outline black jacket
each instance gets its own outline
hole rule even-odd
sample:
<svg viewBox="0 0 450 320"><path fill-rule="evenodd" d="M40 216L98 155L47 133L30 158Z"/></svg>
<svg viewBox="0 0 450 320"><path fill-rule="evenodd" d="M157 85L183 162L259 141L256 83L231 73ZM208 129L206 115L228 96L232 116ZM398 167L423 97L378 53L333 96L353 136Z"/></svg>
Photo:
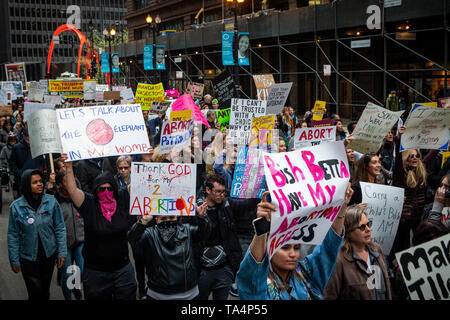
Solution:
<svg viewBox="0 0 450 320"><path fill-rule="evenodd" d="M22 141L13 146L9 160L10 171L14 173L16 179L20 179L23 173L27 169L38 169L43 171L46 163L43 156L39 156L33 159L31 155L31 150L29 145L27 145L22 139ZM19 184L20 186L20 180Z"/></svg>
<svg viewBox="0 0 450 320"><path fill-rule="evenodd" d="M93 188L93 183L97 176L98 176L103 172L101 167L95 163L93 161L97 161L97 159L92 159L92 161L89 160L82 160L78 163L76 175L79 180L81 185L81 189L86 192L91 192Z"/></svg>
<svg viewBox="0 0 450 320"><path fill-rule="evenodd" d="M197 225L185 224L178 223L177 227L177 231L173 238L167 244L163 242L156 227L152 226L148 227L138 222L136 222L128 233L128 239L132 246L140 246L143 250L144 259L148 280L148 287L152 290L164 294L174 294L188 291L198 284L198 276L199 274L195 260L193 243L206 239L209 235L210 231L210 227L207 220L196 216Z"/></svg>

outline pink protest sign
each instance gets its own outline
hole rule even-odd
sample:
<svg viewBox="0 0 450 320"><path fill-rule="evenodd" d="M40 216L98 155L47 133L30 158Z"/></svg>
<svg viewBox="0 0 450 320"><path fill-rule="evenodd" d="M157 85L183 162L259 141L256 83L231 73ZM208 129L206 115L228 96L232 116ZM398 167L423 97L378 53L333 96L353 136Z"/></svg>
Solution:
<svg viewBox="0 0 450 320"><path fill-rule="evenodd" d="M283 153L263 153L261 159L264 164L265 175L267 183L276 211L272 212L270 232L268 243L269 259L281 247L286 244L301 243L317 245L321 244L343 204L345 193L350 177L345 149L344 145L340 142L330 142L319 146L308 147L295 151Z"/></svg>
<svg viewBox="0 0 450 320"><path fill-rule="evenodd" d="M192 99L190 95L186 94L182 94L172 105L172 110L175 111L188 110L188 109L192 110L194 117L194 122L197 123L201 123L207 126L207 127L211 127L210 126L207 121L203 114Z"/></svg>

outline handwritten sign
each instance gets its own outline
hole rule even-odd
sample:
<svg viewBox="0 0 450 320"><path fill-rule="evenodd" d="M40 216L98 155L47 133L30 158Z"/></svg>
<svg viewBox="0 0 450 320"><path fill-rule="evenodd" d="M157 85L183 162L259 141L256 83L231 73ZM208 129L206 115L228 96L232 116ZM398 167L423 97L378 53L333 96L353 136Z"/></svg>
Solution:
<svg viewBox="0 0 450 320"><path fill-rule="evenodd" d="M290 83L280 83L271 85L267 101L267 107L266 114L268 115L272 114L276 115L280 113L285 105L286 101L288 97L293 83L289 82Z"/></svg>
<svg viewBox="0 0 450 320"><path fill-rule="evenodd" d="M327 101L324 101L316 100L313 109L313 119L311 120L318 121L322 120L325 112L326 102Z"/></svg>
<svg viewBox="0 0 450 320"><path fill-rule="evenodd" d="M324 142L331 142L336 141L336 126L327 126L329 127L305 128L298 128L295 130L294 141L294 148L298 149L311 146L318 145Z"/></svg>
<svg viewBox="0 0 450 320"><path fill-rule="evenodd" d="M340 142L332 142L291 152L279 153L263 153L262 157L266 179L273 203L277 209L271 214L271 224L268 245L269 259L283 245L293 243L301 243L317 245L321 244L338 213L344 201L345 192L350 178L348 163L344 145Z"/></svg>
<svg viewBox="0 0 450 320"><path fill-rule="evenodd" d="M186 110L184 111L173 111L171 112L172 119L187 119L185 120L164 121L161 130L160 149L160 153L164 154L168 153L172 151L181 151L183 147L190 144L193 130L194 126L194 118L187 118L183 116L175 116L175 118L172 114L175 113L184 112L188 111L193 112L190 110Z"/></svg>
<svg viewBox="0 0 450 320"><path fill-rule="evenodd" d="M334 126L334 120L332 119L325 119L327 120L322 120L318 121L312 120L310 124L311 124L311 127L319 127L330 126Z"/></svg>
<svg viewBox="0 0 450 320"><path fill-rule="evenodd" d="M120 96L122 100L122 101L126 101L130 103L132 103L135 99L134 94L132 88L128 88L126 87L120 91Z"/></svg>
<svg viewBox="0 0 450 320"><path fill-rule="evenodd" d="M20 81L2 81L1 84L1 89L5 90L6 92L10 92L11 94L11 100L15 100L19 97L23 97L23 83Z"/></svg>
<svg viewBox="0 0 450 320"><path fill-rule="evenodd" d="M96 96L96 85L97 87L96 81L85 81L84 84L84 100L95 100Z"/></svg>
<svg viewBox="0 0 450 320"><path fill-rule="evenodd" d="M448 146L450 134L449 128L450 126L450 109L437 108L419 105L412 109L405 123L406 129L404 133L401 137L401 151L411 149L429 149L448 150Z"/></svg>
<svg viewBox="0 0 450 320"><path fill-rule="evenodd" d="M274 78L272 74L264 74L260 75L253 75L253 79L257 90L257 99L260 100L267 100L269 93L270 88L275 82Z"/></svg>
<svg viewBox="0 0 450 320"><path fill-rule="evenodd" d="M450 151L446 151L445 152L444 151L442 155L442 159L441 168L442 168L447 160L450 156Z"/></svg>
<svg viewBox="0 0 450 320"><path fill-rule="evenodd" d="M394 112L369 102L365 108L354 129L353 134L354 140L349 143L348 147L361 153L377 152L383 140L389 131L390 131L404 111Z"/></svg>
<svg viewBox="0 0 450 320"><path fill-rule="evenodd" d="M163 113L167 110L171 103L172 102L160 101L153 101L150 110L150 112L156 113L159 112Z"/></svg>
<svg viewBox="0 0 450 320"><path fill-rule="evenodd" d="M450 228L450 207L444 207L442 211L441 222L448 228Z"/></svg>
<svg viewBox="0 0 450 320"><path fill-rule="evenodd" d="M243 99L237 99L233 98L231 104L230 123L229 127L227 131L227 136L231 138L233 144L238 145L248 145L250 136L252 120L253 118L258 117L264 116L266 112L266 101L259 100Z"/></svg>
<svg viewBox="0 0 450 320"><path fill-rule="evenodd" d="M61 102L61 97L58 95L44 95L44 103L49 104L60 104Z"/></svg>
<svg viewBox="0 0 450 320"><path fill-rule="evenodd" d="M137 86L135 98L136 102L141 105L142 110L150 110L153 101L164 101L164 89L162 83L154 84L156 85L150 84L138 83L138 88Z"/></svg>
<svg viewBox="0 0 450 320"><path fill-rule="evenodd" d="M399 264L402 275L412 300L450 300L448 284L450 283L450 264L448 251L450 246L450 233L438 238L395 254L397 260Z"/></svg>
<svg viewBox="0 0 450 320"><path fill-rule="evenodd" d="M381 246L382 250L385 255L389 255L396 235L402 211L404 199L404 189L385 185L360 182L362 194L362 202L367 202L367 207L365 211L369 220L372 220L372 240Z"/></svg>
<svg viewBox="0 0 450 320"><path fill-rule="evenodd" d="M24 122L28 121L29 118L33 113L42 109L48 109L53 110L55 109L55 105L53 104L37 103L29 102L25 102L24 107Z"/></svg>
<svg viewBox="0 0 450 320"><path fill-rule="evenodd" d="M195 215L196 193L196 164L153 163L143 162L132 162L130 180L130 215L146 215L150 214L154 216L172 215L185 216Z"/></svg>
<svg viewBox="0 0 450 320"><path fill-rule="evenodd" d="M228 108L231 106L231 99L237 96L236 91L235 85L233 77L228 69L227 69L217 76L212 80L214 91L214 95L218 100L220 106Z"/></svg>
<svg viewBox="0 0 450 320"><path fill-rule="evenodd" d="M262 194L265 192L264 181L264 165L260 160L260 156L263 151L269 152L269 147L272 143L272 139L275 120L275 115L271 115L267 116L259 117L253 119L250 139L248 148L238 150L238 154L246 153L246 160L239 159L239 169L235 171L233 178L231 193L231 197L244 198L262 198Z"/></svg>
<svg viewBox="0 0 450 320"><path fill-rule="evenodd" d="M35 158L41 155L51 153L61 153L63 150L61 143L60 134L55 110L49 109L41 109L29 115L28 126L32 158Z"/></svg>
<svg viewBox="0 0 450 320"><path fill-rule="evenodd" d="M444 98L439 98L438 100L441 107L442 108L450 108L450 97L446 97Z"/></svg>
<svg viewBox="0 0 450 320"><path fill-rule="evenodd" d="M64 152L68 154L68 161L73 161L92 158L106 157L110 156L148 153L150 145L141 109L139 105L108 105L106 106L97 106L78 108L72 108L56 109L59 128L60 128L61 140Z"/></svg>
<svg viewBox="0 0 450 320"><path fill-rule="evenodd" d="M98 101L104 101L104 93L105 91L109 91L109 86L106 84L97 84L96 87L96 96L95 100Z"/></svg>
<svg viewBox="0 0 450 320"><path fill-rule="evenodd" d="M41 102L42 102L45 93L45 89L41 87L40 83L33 81L31 83L30 81L30 86L28 92L28 100L32 101Z"/></svg>
<svg viewBox="0 0 450 320"><path fill-rule="evenodd" d="M230 113L231 108L226 108L228 109L217 110L216 113L217 122L220 124L221 128L220 128L222 132L227 126L228 128L230 121Z"/></svg>
<svg viewBox="0 0 450 320"><path fill-rule="evenodd" d="M4 91L6 90L0 89L0 105L6 105L10 103L10 99L8 99L8 92Z"/></svg>
<svg viewBox="0 0 450 320"><path fill-rule="evenodd" d="M186 92L188 94L193 98L191 99L201 99L203 98L204 84L200 83L190 82L187 87Z"/></svg>
<svg viewBox="0 0 450 320"><path fill-rule="evenodd" d="M49 80L49 92L58 92L66 98L84 98L84 80Z"/></svg>

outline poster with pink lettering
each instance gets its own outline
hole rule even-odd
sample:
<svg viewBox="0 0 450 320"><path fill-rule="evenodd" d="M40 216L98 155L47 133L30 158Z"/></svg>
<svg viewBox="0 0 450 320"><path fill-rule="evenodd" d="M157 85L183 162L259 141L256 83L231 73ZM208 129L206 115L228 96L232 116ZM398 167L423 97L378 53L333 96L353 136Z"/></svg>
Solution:
<svg viewBox="0 0 450 320"><path fill-rule="evenodd" d="M294 147L296 150L301 148L318 145L322 143L331 142L336 141L336 126L324 126L326 127L306 128L298 128L295 130L294 143Z"/></svg>
<svg viewBox="0 0 450 320"><path fill-rule="evenodd" d="M68 161L73 161L94 158L106 157L120 155L126 155L148 153L150 145L140 105L136 104L134 105L116 105L96 106L56 109L58 125L60 129L61 144L63 148L63 152L68 154Z"/></svg>
<svg viewBox="0 0 450 320"><path fill-rule="evenodd" d="M340 141L328 143L284 153L263 153L262 158L264 165L265 175L272 201L277 210L272 212L270 232L268 240L268 247L269 259L281 247L286 244L297 243L316 245L321 244L344 202L344 196L350 177L349 168L344 145Z"/></svg>
<svg viewBox="0 0 450 320"><path fill-rule="evenodd" d="M196 197L196 164L168 163L132 162L130 180L130 215L173 215L186 216L195 215Z"/></svg>

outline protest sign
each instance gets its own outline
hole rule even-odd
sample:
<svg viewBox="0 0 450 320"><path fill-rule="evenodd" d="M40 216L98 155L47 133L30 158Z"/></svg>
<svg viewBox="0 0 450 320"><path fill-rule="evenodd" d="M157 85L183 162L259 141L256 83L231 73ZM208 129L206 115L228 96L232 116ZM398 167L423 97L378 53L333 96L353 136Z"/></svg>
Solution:
<svg viewBox="0 0 450 320"><path fill-rule="evenodd" d="M149 111L156 113L159 112L163 113L164 112L167 110L171 103L172 102L160 101L153 101L151 107Z"/></svg>
<svg viewBox="0 0 450 320"><path fill-rule="evenodd" d="M325 112L326 101L322 101L316 100L313 109L313 119L311 120L318 121L322 120Z"/></svg>
<svg viewBox="0 0 450 320"><path fill-rule="evenodd" d="M305 128L298 128L295 130L294 141L294 147L296 150L302 148L317 145L323 143L336 141L336 126L326 126L328 127Z"/></svg>
<svg viewBox="0 0 450 320"><path fill-rule="evenodd" d="M188 87L187 85L186 93L190 95L192 99L201 99L203 98L204 84L192 82L189 82Z"/></svg>
<svg viewBox="0 0 450 320"><path fill-rule="evenodd" d="M231 104L230 123L229 128L227 131L227 136L231 138L233 144L238 145L248 145L250 136L252 119L256 117L260 117L265 115L266 111L266 101L259 100L243 99L234 99L233 97Z"/></svg>
<svg viewBox="0 0 450 320"><path fill-rule="evenodd" d="M450 260L449 256L450 238L450 233L446 235L394 254L398 263L411 299L412 300L449 300L450 298L448 286L450 282Z"/></svg>
<svg viewBox="0 0 450 320"><path fill-rule="evenodd" d="M103 98L105 101L116 100L120 100L120 92L118 91L105 91L103 97Z"/></svg>
<svg viewBox="0 0 450 320"><path fill-rule="evenodd" d="M48 94L49 92L49 84L48 80L44 79L40 79L42 80L39 80L39 84L41 85L41 89L45 90L44 91L44 94Z"/></svg>
<svg viewBox="0 0 450 320"><path fill-rule="evenodd" d="M443 98L439 98L438 100L441 108L450 108L450 97L447 97Z"/></svg>
<svg viewBox="0 0 450 320"><path fill-rule="evenodd" d="M196 199L196 164L153 163L145 162L132 162L130 180L130 215L146 215L150 214L154 216L173 215L186 216L195 215Z"/></svg>
<svg viewBox="0 0 450 320"><path fill-rule="evenodd" d="M192 110L182 110L178 111L172 111L170 114L170 121L183 121L191 119L192 115Z"/></svg>
<svg viewBox="0 0 450 320"><path fill-rule="evenodd" d="M68 161L73 161L85 159L120 155L148 153L150 145L141 109L139 105L109 105L107 106L97 106L78 108L70 108L56 109L61 137L61 141L64 151L68 156Z"/></svg>
<svg viewBox="0 0 450 320"><path fill-rule="evenodd" d="M249 141L249 147L243 152L246 152L246 158L243 170L235 171L233 179L231 194L232 197L245 198L261 198L263 193L265 192L264 180L264 166L260 159L261 151L269 151L269 147L272 143L273 131L275 123L275 115L271 115L261 117L253 118L252 123L251 133Z"/></svg>
<svg viewBox="0 0 450 320"><path fill-rule="evenodd" d="M135 102L141 105L142 110L150 110L153 101L164 101L164 89L162 83L154 84L156 85L150 84L139 83L136 90L135 98Z"/></svg>
<svg viewBox="0 0 450 320"><path fill-rule="evenodd" d="M20 81L22 87L26 84L27 80L25 62L20 62L22 63L17 63L5 64L5 67L6 77L8 81Z"/></svg>
<svg viewBox="0 0 450 320"><path fill-rule="evenodd" d="M124 89L120 91L120 96L123 101L133 102L135 99L134 94L132 88L124 88Z"/></svg>
<svg viewBox="0 0 450 320"><path fill-rule="evenodd" d="M8 94L9 93L2 89L0 91L0 105L5 105L9 104Z"/></svg>
<svg viewBox="0 0 450 320"><path fill-rule="evenodd" d="M31 83L30 81L30 86L28 92L28 100L31 101L42 102L42 101L44 97L45 91L38 82L32 81Z"/></svg>
<svg viewBox="0 0 450 320"><path fill-rule="evenodd" d="M98 101L104 101L104 92L109 90L109 86L106 84L100 84L102 85L97 84L96 87L96 96L95 100Z"/></svg>
<svg viewBox="0 0 450 320"><path fill-rule="evenodd" d="M420 106L414 106L405 122L406 129L404 133L401 137L401 151L411 149L429 149L448 150L448 146L450 134L449 128L450 126L450 109L437 108L419 105Z"/></svg>
<svg viewBox="0 0 450 320"><path fill-rule="evenodd" d="M334 120L332 119L325 119L327 120L322 120L318 121L312 120L310 123L312 128L313 127L319 127L330 126L334 126Z"/></svg>
<svg viewBox="0 0 450 320"><path fill-rule="evenodd" d="M230 120L230 112L231 108L226 108L228 109L216 110L216 115L217 121L220 125L221 126L220 130L222 131L227 127L229 126Z"/></svg>
<svg viewBox="0 0 450 320"><path fill-rule="evenodd" d="M61 97L58 95L44 95L44 103L49 104L60 104L61 102Z"/></svg>
<svg viewBox="0 0 450 320"><path fill-rule="evenodd" d="M260 100L266 100L268 96L270 87L274 84L275 84L275 81L272 74L263 74L261 75L253 75L253 79L257 90L257 99Z"/></svg>
<svg viewBox="0 0 450 320"><path fill-rule="evenodd" d="M441 168L442 168L447 160L450 156L450 151L445 151L444 153L443 151L442 157Z"/></svg>
<svg viewBox="0 0 450 320"><path fill-rule="evenodd" d="M62 153L63 149L61 143L60 134L55 110L51 109L41 109L30 114L28 121L28 127L30 140L30 144L32 159L44 154L55 153Z"/></svg>
<svg viewBox="0 0 450 320"><path fill-rule="evenodd" d="M276 115L280 113L285 105L287 99L293 83L289 82L290 83L280 83L271 85L267 101L267 108L266 113L267 115L274 114Z"/></svg>
<svg viewBox="0 0 450 320"><path fill-rule="evenodd" d="M11 93L11 100L15 100L19 97L23 97L23 83L20 81L2 81L1 84L1 89Z"/></svg>
<svg viewBox="0 0 450 320"><path fill-rule="evenodd" d="M402 211L404 199L404 189L380 184L360 182L362 195L362 202L368 203L365 211L368 219L373 221L371 229L372 235L372 241L380 245L384 254L389 255L396 235Z"/></svg>
<svg viewBox="0 0 450 320"><path fill-rule="evenodd" d="M312 244L316 245L321 244L343 204L346 190L350 176L348 163L344 145L340 142L332 142L291 152L279 153L263 153L261 157L264 164L265 175L272 201L276 208L271 215L270 234L268 240L268 247L269 259L281 247L286 244L297 243Z"/></svg>
<svg viewBox="0 0 450 320"><path fill-rule="evenodd" d="M84 100L95 100L96 96L96 85L97 87L96 81L85 81L84 84Z"/></svg>
<svg viewBox="0 0 450 320"><path fill-rule="evenodd" d="M29 102L25 102L24 107L24 122L26 122L33 113L42 109L48 109L53 110L55 109L55 105L54 104L38 103Z"/></svg>
<svg viewBox="0 0 450 320"><path fill-rule="evenodd" d="M121 92L126 89L127 89L129 88L125 85L113 85L112 87L112 91L117 91Z"/></svg>
<svg viewBox="0 0 450 320"><path fill-rule="evenodd" d="M199 123L203 124L208 127L210 127L210 126L205 117L201 111L192 99L190 95L186 94L182 94L172 105L172 111L186 110L188 109L192 110L193 117L194 119L194 123Z"/></svg>
<svg viewBox="0 0 450 320"><path fill-rule="evenodd" d="M437 107L437 102L421 102L420 105L432 107Z"/></svg>
<svg viewBox="0 0 450 320"><path fill-rule="evenodd" d="M0 116L13 116L13 112L12 105L0 105Z"/></svg>
<svg viewBox="0 0 450 320"><path fill-rule="evenodd" d="M49 92L58 92L66 98L84 98L84 80L49 80Z"/></svg>
<svg viewBox="0 0 450 320"><path fill-rule="evenodd" d="M442 211L441 222L448 228L450 228L450 207L444 207Z"/></svg>
<svg viewBox="0 0 450 320"><path fill-rule="evenodd" d="M236 91L235 85L233 77L228 69L227 69L217 76L212 80L214 90L214 94L215 98L219 101L219 105L222 107L229 108L231 105L231 99L237 96Z"/></svg>
<svg viewBox="0 0 450 320"><path fill-rule="evenodd" d="M388 133L399 119L404 111L394 112L369 102L365 108L357 123L353 133L354 138L347 147L350 148L364 154L364 153L377 152L383 140Z"/></svg>
<svg viewBox="0 0 450 320"><path fill-rule="evenodd" d="M185 120L164 121L161 129L160 148L160 154L165 154L173 151L177 152L182 150L184 146L188 145L189 147L191 140L191 138L194 126L194 118L190 118ZM177 113L177 111L171 111L171 117L173 112ZM178 116L174 117L177 118Z"/></svg>

